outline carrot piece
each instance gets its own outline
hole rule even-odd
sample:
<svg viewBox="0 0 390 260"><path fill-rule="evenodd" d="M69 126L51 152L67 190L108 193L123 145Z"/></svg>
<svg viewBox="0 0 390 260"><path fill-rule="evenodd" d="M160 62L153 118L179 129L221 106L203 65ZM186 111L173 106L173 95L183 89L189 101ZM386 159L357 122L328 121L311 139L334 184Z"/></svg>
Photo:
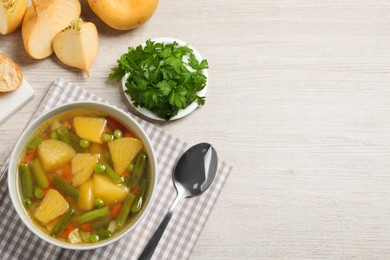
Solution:
<svg viewBox="0 0 390 260"><path fill-rule="evenodd" d="M111 215L113 218L117 218L121 209L121 203L119 203L115 205L114 206L111 210Z"/></svg>
<svg viewBox="0 0 390 260"><path fill-rule="evenodd" d="M27 163L31 161L37 157L37 153L38 152L34 151L32 152L31 152L27 154L26 155L23 160L23 163Z"/></svg>
<svg viewBox="0 0 390 260"><path fill-rule="evenodd" d="M92 224L91 222L87 222L85 223L84 223L80 225L80 229L83 231L90 232L92 231Z"/></svg>
<svg viewBox="0 0 390 260"><path fill-rule="evenodd" d="M73 231L74 227L73 225L69 223L65 228L61 235L62 238L67 238L69 234Z"/></svg>
<svg viewBox="0 0 390 260"><path fill-rule="evenodd" d="M124 135L124 137L135 137L135 135L129 132L126 132Z"/></svg>
<svg viewBox="0 0 390 260"><path fill-rule="evenodd" d="M66 163L63 167L63 169L62 176L61 176L64 181L68 183L71 183L72 178L71 167L71 163Z"/></svg>
<svg viewBox="0 0 390 260"><path fill-rule="evenodd" d="M130 174L128 170L126 168L125 170L122 174L122 176L127 177L125 176L130 176Z"/></svg>
<svg viewBox="0 0 390 260"><path fill-rule="evenodd" d="M140 189L140 184L137 185L137 186L133 188L130 192L135 195L137 195Z"/></svg>
<svg viewBox="0 0 390 260"><path fill-rule="evenodd" d="M47 188L43 189L44 197L48 191L48 190L52 188L50 184Z"/></svg>
<svg viewBox="0 0 390 260"><path fill-rule="evenodd" d="M109 127L114 130L117 130L118 129L122 131L123 132L127 129L120 123L115 119L111 117L107 117L107 123L108 127Z"/></svg>
<svg viewBox="0 0 390 260"><path fill-rule="evenodd" d="M43 137L43 140L47 140L51 139L50 136L50 134L49 133L45 133Z"/></svg>

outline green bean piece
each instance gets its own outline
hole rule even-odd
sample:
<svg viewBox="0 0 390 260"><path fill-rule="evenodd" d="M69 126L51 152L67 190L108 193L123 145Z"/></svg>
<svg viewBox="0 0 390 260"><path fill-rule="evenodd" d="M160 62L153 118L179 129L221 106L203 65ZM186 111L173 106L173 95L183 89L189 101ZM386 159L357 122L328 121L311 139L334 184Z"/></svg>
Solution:
<svg viewBox="0 0 390 260"><path fill-rule="evenodd" d="M78 217L78 222L81 224L97 219L101 217L104 217L109 215L109 209L108 207L104 207L102 208L90 211Z"/></svg>
<svg viewBox="0 0 390 260"><path fill-rule="evenodd" d="M65 215L54 227L51 233L52 236L56 237L60 235L64 230L65 228L71 220L75 213L75 211L73 208L69 210Z"/></svg>
<svg viewBox="0 0 390 260"><path fill-rule="evenodd" d="M48 187L49 185L49 181L45 173L39 160L39 158L35 158L31 163L31 168L34 175L36 181L38 185L41 189L44 189Z"/></svg>
<svg viewBox="0 0 390 260"><path fill-rule="evenodd" d="M117 225L120 227L122 227L125 223L130 212L131 207L135 198L135 195L131 193L129 193L123 203L118 216L116 220Z"/></svg>
<svg viewBox="0 0 390 260"><path fill-rule="evenodd" d="M20 164L19 167L19 172L22 182L22 188L23 194L25 198L31 198L33 195L33 183L31 173L28 165L26 164Z"/></svg>
<svg viewBox="0 0 390 260"><path fill-rule="evenodd" d="M87 147L83 147L80 145L81 139L78 135L73 132L69 132L70 141L70 145L78 152L86 153L88 152L88 148Z"/></svg>
<svg viewBox="0 0 390 260"><path fill-rule="evenodd" d="M34 194L35 198L39 199L43 198L44 194L43 190L37 187L35 187L34 190Z"/></svg>
<svg viewBox="0 0 390 260"><path fill-rule="evenodd" d="M41 142L42 142L43 138L43 137L39 135L37 136L28 144L27 149L27 150L31 151L36 150Z"/></svg>
<svg viewBox="0 0 390 260"><path fill-rule="evenodd" d="M132 173L134 169L134 164L132 163L130 163L127 168L127 170L130 172L128 173Z"/></svg>
<svg viewBox="0 0 390 260"><path fill-rule="evenodd" d="M71 145L71 137L69 133L69 129L65 127L62 126L62 127L57 128L56 131L58 135L58 139L63 142L67 143L67 144Z"/></svg>
<svg viewBox="0 0 390 260"><path fill-rule="evenodd" d="M132 172L130 180L128 186L132 189L134 188L139 184L142 177L145 171L146 167L147 156L145 153L141 153L138 157L135 164L133 172Z"/></svg>
<svg viewBox="0 0 390 260"><path fill-rule="evenodd" d="M103 162L102 163L105 167L105 173L115 184L119 184L122 183L122 180L108 164L109 163Z"/></svg>
<svg viewBox="0 0 390 260"><path fill-rule="evenodd" d="M133 213L137 213L142 208L144 196L145 194L147 183L147 179L145 178L144 177L141 181L141 187L131 207L131 212Z"/></svg>
<svg viewBox="0 0 390 260"><path fill-rule="evenodd" d="M110 220L109 216L105 216L107 217L104 217L97 219L92 222L92 226L95 230L98 229L109 226Z"/></svg>
<svg viewBox="0 0 390 260"><path fill-rule="evenodd" d="M111 237L112 235L112 234L109 230L105 229L100 229L102 230L99 230L97 234L98 234L98 236L102 239L107 239Z"/></svg>
<svg viewBox="0 0 390 260"><path fill-rule="evenodd" d="M77 201L79 198L79 190L74 187L71 185L65 182L59 177L56 175L54 175L53 178L53 185L60 190L66 194L72 197Z"/></svg>

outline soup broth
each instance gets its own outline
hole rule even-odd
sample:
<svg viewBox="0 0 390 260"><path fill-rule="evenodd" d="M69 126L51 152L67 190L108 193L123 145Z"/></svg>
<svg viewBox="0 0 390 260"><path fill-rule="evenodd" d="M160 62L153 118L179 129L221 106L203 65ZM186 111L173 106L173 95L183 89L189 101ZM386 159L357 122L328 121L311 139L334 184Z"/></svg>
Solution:
<svg viewBox="0 0 390 260"><path fill-rule="evenodd" d="M141 140L132 131L110 115L90 110L75 110L63 114L47 122L38 129L26 145L20 157L18 168L19 194L28 215L39 228L47 234L61 241L74 244L83 243L94 243L107 239L124 230L126 226L136 220L146 201L150 179L147 153Z"/></svg>

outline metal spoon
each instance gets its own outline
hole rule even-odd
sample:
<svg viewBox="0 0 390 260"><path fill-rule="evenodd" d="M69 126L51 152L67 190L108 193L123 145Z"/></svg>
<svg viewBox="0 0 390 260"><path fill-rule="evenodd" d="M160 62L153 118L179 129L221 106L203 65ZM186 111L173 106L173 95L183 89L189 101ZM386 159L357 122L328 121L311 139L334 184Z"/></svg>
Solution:
<svg viewBox="0 0 390 260"><path fill-rule="evenodd" d="M183 198L193 197L198 195L205 191L211 184L214 179L217 169L218 158L215 150L209 143L201 143L191 147L182 155L177 164L173 176L173 181L178 194L168 212L141 254L138 259L143 260L150 259L154 252L162 235L170 220L173 214L174 209Z"/></svg>

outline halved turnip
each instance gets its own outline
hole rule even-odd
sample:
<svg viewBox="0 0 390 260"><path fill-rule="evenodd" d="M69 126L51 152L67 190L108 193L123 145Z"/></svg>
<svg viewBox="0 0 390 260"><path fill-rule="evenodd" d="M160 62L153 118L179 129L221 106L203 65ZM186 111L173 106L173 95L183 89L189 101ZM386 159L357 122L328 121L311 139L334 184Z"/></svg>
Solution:
<svg viewBox="0 0 390 260"><path fill-rule="evenodd" d="M90 74L90 67L97 55L99 46L98 33L96 27L93 23L89 22L84 22L79 18L71 23L67 28L56 35L53 42L53 47L56 55L64 64L84 70L89 77Z"/></svg>
<svg viewBox="0 0 390 260"><path fill-rule="evenodd" d="M6 34L13 32L15 30L21 25L22 21L27 9L27 0L0 0L0 33L5 35Z"/></svg>
<svg viewBox="0 0 390 260"><path fill-rule="evenodd" d="M25 48L28 54L32 57L38 59L42 59L50 56L53 52L53 48L52 46L54 37L62 30L68 26L71 22L79 17L81 12L81 7L78 0L33 0L32 5L28 9L24 18L22 28L22 35Z"/></svg>
<svg viewBox="0 0 390 260"><path fill-rule="evenodd" d="M158 4L158 0L88 0L88 4L96 15L105 23L109 26L115 29L122 30L129 30L137 27L143 24L151 18L156 9Z"/></svg>

